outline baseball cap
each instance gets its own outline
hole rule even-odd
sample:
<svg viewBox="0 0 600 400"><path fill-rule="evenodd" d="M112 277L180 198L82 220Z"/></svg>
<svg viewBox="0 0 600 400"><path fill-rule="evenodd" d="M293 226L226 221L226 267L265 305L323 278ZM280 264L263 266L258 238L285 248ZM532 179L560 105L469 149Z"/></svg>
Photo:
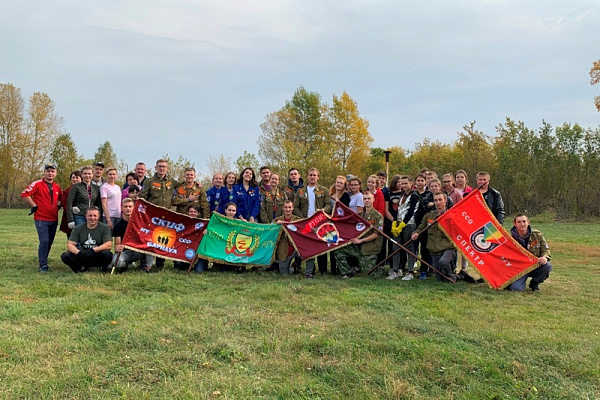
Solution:
<svg viewBox="0 0 600 400"><path fill-rule="evenodd" d="M45 170L50 168L53 169L57 169L56 164L52 163L48 163L50 164L45 164L44 169Z"/></svg>

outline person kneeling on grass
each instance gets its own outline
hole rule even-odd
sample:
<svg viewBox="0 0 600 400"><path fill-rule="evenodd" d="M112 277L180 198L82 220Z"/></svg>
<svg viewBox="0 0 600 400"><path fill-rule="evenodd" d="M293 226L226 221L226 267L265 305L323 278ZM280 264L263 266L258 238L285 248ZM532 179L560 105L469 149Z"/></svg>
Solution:
<svg viewBox="0 0 600 400"><path fill-rule="evenodd" d="M371 192L365 191L363 195L364 210L358 214L370 222L372 226L370 227L371 231L370 235L352 239L352 244L338 250L334 251L337 266L343 279L347 279L353 277L355 272L364 271L369 271L375 264L382 245L383 238L379 232L373 228L383 229L383 215L373 208L374 197ZM348 260L351 257L357 258L359 267L350 267Z"/></svg>
<svg viewBox="0 0 600 400"><path fill-rule="evenodd" d="M524 276L512 283L508 288L513 291L522 291L525 289L527 278L532 277L529 286L532 291L539 291L539 284L545 281L549 276L552 266L550 262L551 254L547 243L544 237L539 230L532 229L529 225L529 220L525 214L520 213L516 215L513 221L514 226L511 230L512 237L524 248L538 258L537 262L539 266Z"/></svg>
<svg viewBox="0 0 600 400"><path fill-rule="evenodd" d="M86 212L86 223L74 227L67 244L67 251L61 255L61 260L67 265L76 273L86 271L94 267L99 267L102 272L106 272L108 266L112 260L111 247L112 249L111 230L107 225L99 222L100 216L100 210L96 207L89 207Z"/></svg>
<svg viewBox="0 0 600 400"><path fill-rule="evenodd" d="M121 210L122 212L122 218L116 223L112 233L115 241L115 254L113 260L113 265L116 261L115 267L118 268L118 272L121 273L125 272L128 268L129 264L144 259L151 264L153 260L153 256L127 249L122 245L122 241L134 208L134 200L131 198L126 198L122 200ZM129 186L130 192L137 186Z"/></svg>

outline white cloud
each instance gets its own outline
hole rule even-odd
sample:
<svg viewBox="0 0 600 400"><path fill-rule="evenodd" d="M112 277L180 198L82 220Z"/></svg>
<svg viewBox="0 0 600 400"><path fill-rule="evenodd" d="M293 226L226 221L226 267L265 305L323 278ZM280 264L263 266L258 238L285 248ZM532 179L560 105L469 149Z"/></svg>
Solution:
<svg viewBox="0 0 600 400"><path fill-rule="evenodd" d="M189 149L189 137L218 139L212 150L236 157L244 150L254 151L264 115L281 107L299 85L320 93L326 101L345 90L357 101L362 115L370 120L376 145L412 145L425 134L434 140L452 137L466 123L475 119L487 133L507 116L532 121L535 128L543 119L566 119L587 126L597 124L588 74L592 62L600 57L595 40L600 24L599 1L569 2L553 0L543 2L447 0L420 2L383 0L315 1L241 1L151 0L55 1L24 0L3 4L0 51L11 56L0 67L1 78L24 88L24 92L47 91L57 102L57 109L79 145L96 149L96 137L114 141L118 155L129 159L129 143L143 142L151 159L162 156L163 137L168 134L171 156L179 152L189 158L207 158L207 147ZM412 132L409 138L399 137L398 132ZM122 147L117 144L125 137L132 138Z"/></svg>
<svg viewBox="0 0 600 400"><path fill-rule="evenodd" d="M216 2L212 1L192 1L178 0L165 2L147 1L130 1L106 3L91 2L92 10L86 14L85 20L89 25L178 41L195 41L203 43L211 43L217 46L228 48L242 48L250 44L253 38L274 38L297 43L309 41L322 29L309 26L290 3L269 0Z"/></svg>

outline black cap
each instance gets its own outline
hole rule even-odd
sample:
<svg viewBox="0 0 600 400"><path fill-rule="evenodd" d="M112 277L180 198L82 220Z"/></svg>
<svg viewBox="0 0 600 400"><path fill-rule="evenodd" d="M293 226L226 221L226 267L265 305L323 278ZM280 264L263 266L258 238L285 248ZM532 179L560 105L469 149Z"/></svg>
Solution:
<svg viewBox="0 0 600 400"><path fill-rule="evenodd" d="M99 166L103 168L105 168L104 164L101 162L97 162L92 165L94 166Z"/></svg>
<svg viewBox="0 0 600 400"><path fill-rule="evenodd" d="M45 170L51 168L51 169L55 169L55 170L57 169L56 164L52 163L48 163L50 164L45 164L44 169Z"/></svg>

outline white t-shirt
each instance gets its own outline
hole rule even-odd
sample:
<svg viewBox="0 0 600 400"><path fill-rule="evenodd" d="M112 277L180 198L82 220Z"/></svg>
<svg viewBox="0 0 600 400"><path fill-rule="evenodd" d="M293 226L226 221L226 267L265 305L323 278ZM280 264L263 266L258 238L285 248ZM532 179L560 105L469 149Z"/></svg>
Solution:
<svg viewBox="0 0 600 400"><path fill-rule="evenodd" d="M357 207L364 207L363 196L363 194L359 192L359 193L350 196L350 201L349 206L354 212L358 213Z"/></svg>
<svg viewBox="0 0 600 400"><path fill-rule="evenodd" d="M316 211L315 206L315 195L314 193L315 187L306 186L306 190L307 188L308 202L308 217L311 217L315 212Z"/></svg>
<svg viewBox="0 0 600 400"><path fill-rule="evenodd" d="M121 200L122 194L119 185L111 185L108 183L104 183L100 188L101 199L107 199L107 206L110 218L121 218Z"/></svg>

